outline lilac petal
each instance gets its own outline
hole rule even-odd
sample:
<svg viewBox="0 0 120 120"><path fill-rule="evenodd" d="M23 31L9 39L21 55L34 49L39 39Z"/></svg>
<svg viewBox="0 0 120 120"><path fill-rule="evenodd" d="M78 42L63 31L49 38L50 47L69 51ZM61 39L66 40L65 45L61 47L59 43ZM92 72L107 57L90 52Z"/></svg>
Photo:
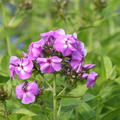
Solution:
<svg viewBox="0 0 120 120"><path fill-rule="evenodd" d="M81 76L83 78L81 79L86 79L87 78L89 74L85 73Z"/></svg>
<svg viewBox="0 0 120 120"><path fill-rule="evenodd" d="M29 63L29 59L27 58L22 58L21 61L22 62L21 65L24 66L28 65Z"/></svg>
<svg viewBox="0 0 120 120"><path fill-rule="evenodd" d="M32 93L28 92L27 92L23 95L22 102L24 104L29 104L35 102L35 97Z"/></svg>
<svg viewBox="0 0 120 120"><path fill-rule="evenodd" d="M30 78L30 77L32 74L32 72L28 73L23 70L22 69L18 75L20 79L24 80Z"/></svg>
<svg viewBox="0 0 120 120"><path fill-rule="evenodd" d="M70 63L70 64L74 70L76 67L77 66L81 63L77 60L72 60Z"/></svg>
<svg viewBox="0 0 120 120"><path fill-rule="evenodd" d="M61 39L57 40L56 40L54 44L54 48L59 52L63 52L61 51L64 50L64 44L61 43L60 40ZM61 40L63 39L62 37Z"/></svg>
<svg viewBox="0 0 120 120"><path fill-rule="evenodd" d="M41 45L41 49L43 45L44 47L45 43L44 39L40 39L42 40L39 40L39 44Z"/></svg>
<svg viewBox="0 0 120 120"><path fill-rule="evenodd" d="M47 36L47 38L53 34L53 31L48 31L50 32L43 33L40 35L42 38L46 38Z"/></svg>
<svg viewBox="0 0 120 120"><path fill-rule="evenodd" d="M32 48L31 52L33 53L31 53L34 57L38 57L40 54L41 50L37 48Z"/></svg>
<svg viewBox="0 0 120 120"><path fill-rule="evenodd" d="M62 54L65 56L67 56L71 55L72 51L68 48L63 51L62 50Z"/></svg>
<svg viewBox="0 0 120 120"><path fill-rule="evenodd" d="M84 43L80 41L77 41L75 45L74 46L79 53L84 56L86 56L87 52L87 51L84 47Z"/></svg>
<svg viewBox="0 0 120 120"><path fill-rule="evenodd" d="M75 69L77 73L81 72L82 68L82 64L79 64L76 69Z"/></svg>
<svg viewBox="0 0 120 120"><path fill-rule="evenodd" d="M29 64L26 66L24 66L24 71L28 72L28 73L32 72L33 66L33 65L32 61L29 61Z"/></svg>
<svg viewBox="0 0 120 120"><path fill-rule="evenodd" d="M77 51L76 51L72 53L72 59L74 60L83 61L83 56Z"/></svg>
<svg viewBox="0 0 120 120"><path fill-rule="evenodd" d="M50 65L47 69L46 71L47 73L51 73L55 72L54 68Z"/></svg>
<svg viewBox="0 0 120 120"><path fill-rule="evenodd" d="M40 68L42 73L53 73L54 71L53 67L49 64L47 63L43 64L42 64Z"/></svg>
<svg viewBox="0 0 120 120"><path fill-rule="evenodd" d="M10 74L10 78L11 76L14 80L15 78L15 66L11 65L9 65Z"/></svg>
<svg viewBox="0 0 120 120"><path fill-rule="evenodd" d="M97 79L98 75L97 73L93 72L92 72L88 75L87 80L87 87L89 88L93 87Z"/></svg>
<svg viewBox="0 0 120 120"><path fill-rule="evenodd" d="M42 54L42 44L44 44L40 41L42 40L36 42L32 42L29 47L29 57L33 60L34 60L38 57L40 56L41 58Z"/></svg>
<svg viewBox="0 0 120 120"><path fill-rule="evenodd" d="M87 70L94 68L96 65L94 64L86 64L82 66L84 67L83 68Z"/></svg>
<svg viewBox="0 0 120 120"><path fill-rule="evenodd" d="M71 60L70 64L73 69L78 73L82 70L82 62L78 60L74 59L72 60Z"/></svg>
<svg viewBox="0 0 120 120"><path fill-rule="evenodd" d="M43 63L45 64L41 64L40 67L42 73L46 73L47 72L49 68L49 64L47 63Z"/></svg>
<svg viewBox="0 0 120 120"><path fill-rule="evenodd" d="M22 53L25 58L28 58L30 56L28 54L23 51Z"/></svg>
<svg viewBox="0 0 120 120"><path fill-rule="evenodd" d="M20 61L18 57L14 56L11 56L10 59L10 64L14 64L15 65Z"/></svg>
<svg viewBox="0 0 120 120"><path fill-rule="evenodd" d="M59 29L55 31L62 35L65 35L65 31L63 29Z"/></svg>
<svg viewBox="0 0 120 120"><path fill-rule="evenodd" d="M16 95L18 99L22 99L23 97L24 92L23 92L22 88L24 84L24 83L21 84L16 87Z"/></svg>
<svg viewBox="0 0 120 120"><path fill-rule="evenodd" d="M34 81L35 82L29 83L27 90L34 95L38 95L40 93L39 90L38 84Z"/></svg>
<svg viewBox="0 0 120 120"><path fill-rule="evenodd" d="M40 46L39 41L35 42L34 41L32 45L33 47L34 48L40 48L41 44Z"/></svg>
<svg viewBox="0 0 120 120"><path fill-rule="evenodd" d="M73 33L73 37L77 39L77 33Z"/></svg>
<svg viewBox="0 0 120 120"><path fill-rule="evenodd" d="M56 56L54 56L50 58L53 60L51 61L57 63L62 62L62 59Z"/></svg>
<svg viewBox="0 0 120 120"><path fill-rule="evenodd" d="M61 64L59 63L52 63L52 67L53 67L55 71L60 71L61 69Z"/></svg>
<svg viewBox="0 0 120 120"><path fill-rule="evenodd" d="M37 63L41 64L47 62L47 59L45 58L38 58L37 61Z"/></svg>

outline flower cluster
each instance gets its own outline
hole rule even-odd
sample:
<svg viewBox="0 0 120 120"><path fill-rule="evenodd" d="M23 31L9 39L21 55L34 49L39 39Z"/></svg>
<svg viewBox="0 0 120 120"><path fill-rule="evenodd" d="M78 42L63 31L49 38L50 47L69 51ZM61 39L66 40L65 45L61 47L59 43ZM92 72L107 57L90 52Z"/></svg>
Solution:
<svg viewBox="0 0 120 120"><path fill-rule="evenodd" d="M88 69L89 70L96 66L94 65L96 64L84 64L84 60L87 53L86 49L84 47L84 43L78 40L77 38L77 34L75 33L71 35L72 34L66 34L64 30L63 29L59 29L59 30L52 31L45 33L40 34L41 39L39 41L31 43L28 49L28 53L23 53L24 58L19 58L13 55L10 59L10 64L9 68L10 70L10 74L13 79L15 79L17 74L19 79L25 80L31 77L33 70L41 71L40 72L38 72L42 74L47 73L51 74L52 73L58 72L58 71L71 78L78 79L87 79L87 86L88 88L93 87L98 75L94 72L88 73ZM17 98L22 99L22 102L26 104L33 102L35 99L35 95L37 95L39 90L38 91L38 86L32 88L32 90L28 89L34 84L34 85L37 83L33 82L35 83L22 83L21 85L17 86L16 90ZM36 65L39 66L39 68L36 68ZM30 100L26 100L30 98ZM32 92L35 91L37 92ZM18 93L21 92L20 94Z"/></svg>

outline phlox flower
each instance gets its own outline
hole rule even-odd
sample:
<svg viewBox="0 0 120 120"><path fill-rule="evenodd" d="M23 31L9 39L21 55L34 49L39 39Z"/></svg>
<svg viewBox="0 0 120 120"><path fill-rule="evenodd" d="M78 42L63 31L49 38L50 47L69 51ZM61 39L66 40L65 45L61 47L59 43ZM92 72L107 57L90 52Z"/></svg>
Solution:
<svg viewBox="0 0 120 120"><path fill-rule="evenodd" d="M74 46L76 42L76 38L75 38L71 35L62 35L60 36L56 39L56 40L54 44L54 47L57 51L62 53L64 57L65 56L69 56L73 53L72 52L76 50L74 47Z"/></svg>
<svg viewBox="0 0 120 120"><path fill-rule="evenodd" d="M93 88L98 76L98 74L94 72L90 72L88 75L88 73L84 73L82 76L83 79L87 79L87 87L89 88Z"/></svg>
<svg viewBox="0 0 120 120"><path fill-rule="evenodd" d="M43 33L39 36L41 36L41 41L44 41L44 43L50 46L53 46L54 43L57 38L62 35L65 35L65 31L62 29L58 29L58 30L46 32L47 33Z"/></svg>
<svg viewBox="0 0 120 120"><path fill-rule="evenodd" d="M9 70L10 68L10 75L14 80L15 78L15 74L17 74L20 79L24 80L30 78L30 77L32 74L32 72L33 64L31 60L27 58L23 58L19 59L19 58L15 56L11 56L10 61Z"/></svg>
<svg viewBox="0 0 120 120"><path fill-rule="evenodd" d="M60 71L61 69L61 65L62 59L56 56L52 56L54 57L44 58L39 58L38 57L37 62L40 66L40 69L42 73L52 73L56 71Z"/></svg>
<svg viewBox="0 0 120 120"><path fill-rule="evenodd" d="M38 57L42 57L43 55L42 51L44 43L44 42L40 40L36 42L32 42L29 47L29 49L28 58L32 60L36 60Z"/></svg>
<svg viewBox="0 0 120 120"><path fill-rule="evenodd" d="M33 82L26 82L22 83L16 87L16 95L18 99L22 99L22 103L24 104L28 104L34 102L35 102L35 96L40 94L39 88L36 82L35 81Z"/></svg>

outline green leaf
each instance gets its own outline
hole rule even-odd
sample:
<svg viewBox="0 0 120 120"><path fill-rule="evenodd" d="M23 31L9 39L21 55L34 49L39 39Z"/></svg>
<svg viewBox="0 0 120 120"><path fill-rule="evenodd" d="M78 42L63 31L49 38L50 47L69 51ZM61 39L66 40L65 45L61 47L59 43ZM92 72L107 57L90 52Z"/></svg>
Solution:
<svg viewBox="0 0 120 120"><path fill-rule="evenodd" d="M0 76L0 85L2 83L6 83L10 78L9 77L5 77L1 75Z"/></svg>
<svg viewBox="0 0 120 120"><path fill-rule="evenodd" d="M9 27L13 27L13 28L18 26L19 25L20 25L23 20L23 16L19 16L21 17L15 17L17 18L14 17L9 23Z"/></svg>
<svg viewBox="0 0 120 120"><path fill-rule="evenodd" d="M115 118L120 116L120 108L117 108L105 114L101 119L102 120L111 120L115 119ZM117 119L116 118L116 120L117 120Z"/></svg>
<svg viewBox="0 0 120 120"><path fill-rule="evenodd" d="M12 112L16 114L22 114L30 116L35 116L36 114L27 109L23 108L18 108L20 109L16 109Z"/></svg>
<svg viewBox="0 0 120 120"><path fill-rule="evenodd" d="M99 93L99 94L104 100L108 100L106 98L110 97L114 89L114 88L113 84L108 81L106 82L105 82L101 88L101 89Z"/></svg>
<svg viewBox="0 0 120 120"><path fill-rule="evenodd" d="M31 116L24 116L19 120L33 120Z"/></svg>
<svg viewBox="0 0 120 120"><path fill-rule="evenodd" d="M95 119L96 115L95 117L95 112L88 104L83 101L81 101L80 105L76 108L77 110L83 118L83 120L91 120Z"/></svg>
<svg viewBox="0 0 120 120"><path fill-rule="evenodd" d="M112 63L109 57L106 56L103 58L104 64L106 75L106 79L109 79L111 74L112 74Z"/></svg>
<svg viewBox="0 0 120 120"><path fill-rule="evenodd" d="M109 106L113 108L120 106L120 94L118 93L119 94L114 94L110 96L104 104L107 106Z"/></svg>
<svg viewBox="0 0 120 120"><path fill-rule="evenodd" d="M118 82L116 83L120 84L120 76L114 80L116 81L114 82Z"/></svg>
<svg viewBox="0 0 120 120"><path fill-rule="evenodd" d="M80 104L80 98L63 98L61 101L61 106L67 106L76 105Z"/></svg>
<svg viewBox="0 0 120 120"><path fill-rule="evenodd" d="M83 96L83 100L86 102L90 101L96 98L97 97L89 93L87 93Z"/></svg>
<svg viewBox="0 0 120 120"><path fill-rule="evenodd" d="M88 89L85 83L83 86L81 83L80 85L79 85L69 93L70 95L77 96L83 96L86 92Z"/></svg>
<svg viewBox="0 0 120 120"><path fill-rule="evenodd" d="M2 57L0 66L0 70L4 75L5 76L9 76L9 57L10 56L6 55Z"/></svg>
<svg viewBox="0 0 120 120"><path fill-rule="evenodd" d="M10 114L9 116L9 120L20 120L20 119L23 115L14 114Z"/></svg>

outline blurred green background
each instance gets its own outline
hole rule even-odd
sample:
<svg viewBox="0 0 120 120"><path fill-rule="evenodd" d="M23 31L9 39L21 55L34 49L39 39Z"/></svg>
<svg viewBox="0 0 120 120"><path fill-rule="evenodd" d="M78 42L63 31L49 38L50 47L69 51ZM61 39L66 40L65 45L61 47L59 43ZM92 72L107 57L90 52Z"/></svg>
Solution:
<svg viewBox="0 0 120 120"><path fill-rule="evenodd" d="M42 109L46 107L38 105L38 103L29 105L22 105L20 101L16 100L14 93L14 89L17 83L9 78L9 70L8 72L9 58L11 56L17 56L22 57L22 51L27 52L28 47L31 42L39 40L41 33L62 28L68 33L72 33L77 32L79 40L83 41L88 52L85 62L88 63L95 63L97 67L93 70L99 73L99 77L95 86L93 89L85 89L84 87L80 86L76 88L71 92L74 94L81 95L82 93L82 98L62 98L61 106L62 112L61 110L59 120L120 120L120 0L0 0L0 102L0 120L6 119L15 120L52 120L50 111L52 111L50 108ZM12 91L14 95L9 95ZM51 97L46 95L46 100L48 96Z"/></svg>

